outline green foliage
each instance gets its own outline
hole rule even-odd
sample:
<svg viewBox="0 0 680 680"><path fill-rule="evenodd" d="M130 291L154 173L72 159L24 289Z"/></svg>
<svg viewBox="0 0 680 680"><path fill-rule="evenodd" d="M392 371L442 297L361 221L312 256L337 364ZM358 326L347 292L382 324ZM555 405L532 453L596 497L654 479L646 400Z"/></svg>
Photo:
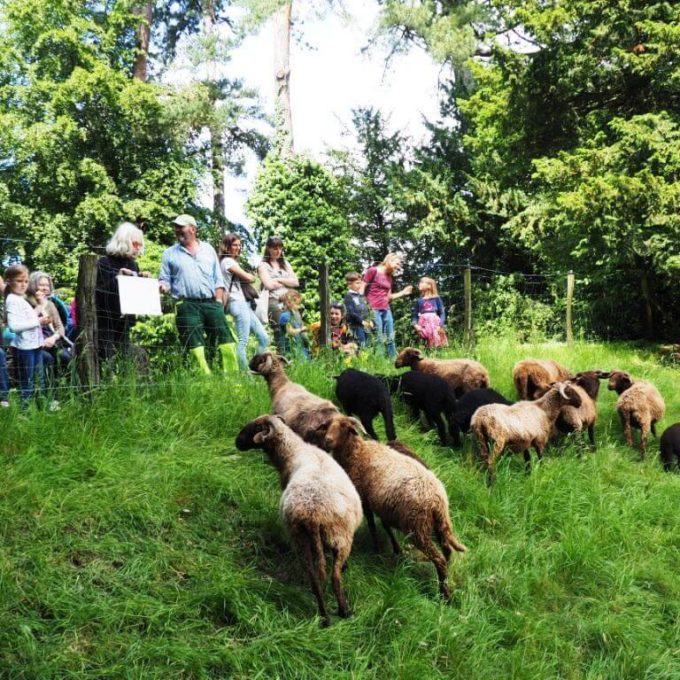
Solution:
<svg viewBox="0 0 680 680"><path fill-rule="evenodd" d="M318 268L324 261L329 263L333 299L343 298L346 288L344 274L358 267L358 259L342 204L343 195L335 178L319 163L303 157L284 158L270 154L260 167L253 189L247 204L247 211L254 225L254 232L261 248L270 234L284 239L286 257L291 263L300 281L300 287L307 310L318 310Z"/></svg>
<svg viewBox="0 0 680 680"><path fill-rule="evenodd" d="M132 343L146 350L150 367L157 373L166 373L180 365L181 361L181 355L179 338L177 333L174 313L167 313L157 317L150 317L142 321L138 321L131 329L130 336Z"/></svg>

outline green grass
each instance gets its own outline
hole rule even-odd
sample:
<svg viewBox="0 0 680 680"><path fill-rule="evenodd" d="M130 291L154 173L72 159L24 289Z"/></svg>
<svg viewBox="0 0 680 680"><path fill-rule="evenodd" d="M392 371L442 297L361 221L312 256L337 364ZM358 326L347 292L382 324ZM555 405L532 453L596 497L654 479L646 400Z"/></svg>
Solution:
<svg viewBox="0 0 680 680"><path fill-rule="evenodd" d="M398 411L398 435L423 456L446 484L455 530L470 550L449 568L454 601L447 606L438 600L434 569L411 550L402 558L373 553L365 524L358 530L345 581L354 617L320 629L315 602L278 519L279 478L260 452L235 452L233 441L241 426L270 407L264 382L248 375L237 392L228 381L177 374L169 381L149 387L114 385L90 401L73 399L58 412L0 412L0 444L3 478L0 488L0 676L10 678L463 678L467 679L530 678L680 678L680 475L662 473L654 439L646 462L625 445L614 409L615 394L601 390L597 453L579 457L573 441L550 448L544 461L525 476L521 455L500 460L496 487L488 488L469 441L462 452L439 447L434 433L423 433ZM660 365L651 350L595 344L520 347L503 341L480 345L474 355L489 368L495 388L512 397L511 366L526 356L552 357L574 368L624 369L653 381L667 400L667 416L660 429L680 419L678 370ZM319 363L292 368L291 375L319 394L332 395L334 368Z"/></svg>

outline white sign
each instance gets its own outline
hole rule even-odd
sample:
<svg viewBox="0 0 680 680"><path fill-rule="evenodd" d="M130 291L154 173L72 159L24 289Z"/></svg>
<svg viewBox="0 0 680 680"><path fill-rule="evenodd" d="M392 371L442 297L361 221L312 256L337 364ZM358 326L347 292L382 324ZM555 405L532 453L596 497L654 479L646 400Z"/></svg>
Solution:
<svg viewBox="0 0 680 680"><path fill-rule="evenodd" d="M158 279L117 275L120 302L121 314L126 315L147 315L158 316L162 314Z"/></svg>

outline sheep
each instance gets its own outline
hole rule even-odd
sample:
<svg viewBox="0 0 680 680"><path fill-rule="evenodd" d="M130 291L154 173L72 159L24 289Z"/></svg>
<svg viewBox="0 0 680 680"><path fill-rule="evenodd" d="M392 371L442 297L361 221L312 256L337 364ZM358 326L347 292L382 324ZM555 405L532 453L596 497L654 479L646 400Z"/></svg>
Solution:
<svg viewBox="0 0 680 680"><path fill-rule="evenodd" d="M668 427L661 436L660 441L660 455L665 471L670 473L674 455L680 467L680 422Z"/></svg>
<svg viewBox="0 0 680 680"><path fill-rule="evenodd" d="M263 376L267 382L272 402L272 414L281 416L285 423L306 441L319 446L323 440L324 427L331 418L340 413L336 406L330 401L313 394L300 385L291 381L287 376L283 367L287 360L271 352L254 355L249 364L251 372Z"/></svg>
<svg viewBox="0 0 680 680"><path fill-rule="evenodd" d="M351 615L341 583L341 573L352 548L353 536L362 519L361 500L348 475L332 457L313 445L306 443L277 416L261 416L244 427L235 439L238 450L263 449L279 473L283 491L280 501L280 514L284 525L305 565L311 585L324 625L330 625L330 617L325 605L322 589L326 577L325 547L333 553L332 586L338 605L338 615L345 618Z"/></svg>
<svg viewBox="0 0 680 680"><path fill-rule="evenodd" d="M594 430L598 415L597 408L597 401L600 385L600 379L609 378L609 374L598 370L577 373L573 379L568 381L581 398L581 405L577 407L566 405L562 407L554 425L553 434L556 438L560 433L564 434L573 432L582 433L587 430L591 447L595 448L595 434Z"/></svg>
<svg viewBox="0 0 680 680"><path fill-rule="evenodd" d="M336 377L336 395L343 408L348 415L357 415L368 434L374 439L378 439L372 424L373 419L380 413L383 417L388 441L393 441L397 439L393 418L392 406L387 387L379 378L358 370L349 368Z"/></svg>
<svg viewBox="0 0 680 680"><path fill-rule="evenodd" d="M465 392L455 404L455 412L452 418L449 422L451 433L456 447L461 446L460 432L466 433L470 431L470 425L472 417L478 408L484 405L495 403L509 405L512 403L499 393L491 388L482 388Z"/></svg>
<svg viewBox="0 0 680 680"><path fill-rule="evenodd" d="M416 371L409 371L397 376L381 376L382 380L386 382L390 391L402 398L414 419L418 419L422 410L430 427L436 427L441 445L447 446L447 431L444 418L452 430L451 421L453 415L456 401L454 392L446 381L438 376Z"/></svg>
<svg viewBox="0 0 680 680"><path fill-rule="evenodd" d="M362 500L364 512L375 546L379 548L373 512L378 515L390 539L395 554L400 553L400 547L392 531L393 527L411 535L413 542L435 566L438 575L440 595L447 600L450 594L447 582L447 564L453 550L465 553L467 549L454 534L449 514L447 494L442 484L433 473L408 456L404 456L388 446L375 441L364 441L359 435L356 420L343 416L337 416L329 423L323 448L330 451L352 480ZM432 540L433 530L441 547L443 555L436 548Z"/></svg>
<svg viewBox="0 0 680 680"><path fill-rule="evenodd" d="M476 361L467 359L426 359L421 351L411 347L407 347L400 352L395 361L395 368L410 366L412 370L438 376L446 380L453 389L457 398L465 392L475 389L488 387L490 383L488 371L482 364Z"/></svg>
<svg viewBox="0 0 680 680"><path fill-rule="evenodd" d="M627 372L612 370L607 389L616 391L619 396L616 406L623 428L625 438L628 445L633 447L633 439L632 428L640 429L641 433L640 442L641 458L645 459L647 440L650 430L656 438L656 423L664 417L665 411L665 403L660 393L650 382L642 380L633 380Z"/></svg>
<svg viewBox="0 0 680 680"><path fill-rule="evenodd" d="M520 401L512 405L492 404L481 406L474 414L471 421L471 430L478 443L482 459L486 463L490 482L495 481L495 471L494 462L508 446L514 452L523 451L527 471L531 466L530 446L534 448L540 460L546 444L551 434L554 423L564 405L580 406L581 399L577 392L567 382L557 382L540 398L535 401Z"/></svg>
<svg viewBox="0 0 680 680"><path fill-rule="evenodd" d="M545 393L552 383L569 379L573 377L572 371L552 360L526 359L516 363L513 369L513 380L520 400L532 400L538 397L537 392Z"/></svg>

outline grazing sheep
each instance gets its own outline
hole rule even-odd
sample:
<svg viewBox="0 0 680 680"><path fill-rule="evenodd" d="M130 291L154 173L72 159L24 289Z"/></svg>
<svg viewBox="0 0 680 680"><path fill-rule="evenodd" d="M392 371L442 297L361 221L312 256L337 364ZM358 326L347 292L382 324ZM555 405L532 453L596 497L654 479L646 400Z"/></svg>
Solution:
<svg viewBox="0 0 680 680"><path fill-rule="evenodd" d="M453 550L465 552L466 548L454 534L449 515L447 494L442 484L433 473L412 459L379 442L362 440L356 427L357 421L344 416L338 416L332 420L328 427L324 445L347 472L357 489L362 500L364 511L376 548L378 543L373 513L378 514L391 541L394 552L399 553L400 547L392 531L392 527L411 535L414 545L432 561L437 571L441 596L445 598L450 597L447 582L447 563ZM432 540L433 531L442 549L443 555L437 550Z"/></svg>
<svg viewBox="0 0 680 680"><path fill-rule="evenodd" d="M567 380L574 377L570 370L553 360L526 359L516 363L513 369L513 380L520 400L533 400L547 391L552 383Z"/></svg>
<svg viewBox="0 0 680 680"><path fill-rule="evenodd" d="M350 368L342 372L336 379L336 395L346 413L350 415L357 415L368 434L374 439L378 439L372 424L373 419L380 413L383 417L388 441L396 441L396 433L394 425L392 407L387 387L381 379L364 372Z"/></svg>
<svg viewBox="0 0 680 680"><path fill-rule="evenodd" d="M594 430L598 415L597 406L597 401L600 385L600 379L608 378L609 374L599 370L581 372L577 373L570 383L581 399L581 404L577 407L570 405L563 406L555 423L553 434L556 436L560 433L566 434L573 432L582 433L587 430L591 446L595 449L595 434Z"/></svg>
<svg viewBox="0 0 680 680"><path fill-rule="evenodd" d="M290 427L306 441L319 446L323 441L324 430L329 420L340 412L332 402L315 395L302 386L291 381L286 375L283 365L286 360L271 352L254 355L249 365L251 371L264 377L267 382L272 402L272 413L281 416L286 424Z"/></svg>
<svg viewBox="0 0 680 680"><path fill-rule="evenodd" d="M660 455L665 471L670 473L674 455L680 468L680 422L668 427L661 436L660 441Z"/></svg>
<svg viewBox="0 0 680 680"><path fill-rule="evenodd" d="M354 534L362 519L361 501L354 486L341 466L323 451L312 445L306 443L277 416L261 416L244 427L235 439L238 450L259 448L264 450L279 473L283 491L280 502L280 512L283 523L306 567L312 590L325 625L330 625L330 617L325 605L322 589L326 577L325 547L333 553L332 585L338 604L338 615L348 617L350 612L341 582L341 572L351 551Z"/></svg>
<svg viewBox="0 0 680 680"><path fill-rule="evenodd" d="M402 350L396 358L395 367L400 368L408 366L413 370L437 376L446 380L453 389L457 398L465 392L475 389L488 387L490 382L488 372L482 364L476 361L467 359L432 359L425 358L421 351L415 348L408 347Z"/></svg>
<svg viewBox="0 0 680 680"><path fill-rule="evenodd" d="M533 446L540 460L561 408L566 404L578 407L581 402L580 396L567 382L557 382L544 395L535 401L521 401L511 405L493 404L482 406L476 411L471 420L471 430L479 445L481 456L487 466L490 482L495 480L494 462L508 446L514 452L523 452L527 470L531 465L531 457L529 449Z"/></svg>
<svg viewBox="0 0 680 680"><path fill-rule="evenodd" d="M480 388L464 393L456 403L453 418L449 421L451 431L455 446L461 446L460 432L466 433L470 431L470 425L472 417L478 408L484 405L496 403L508 405L512 403L499 393L491 388Z"/></svg>
<svg viewBox="0 0 680 680"><path fill-rule="evenodd" d="M665 402L655 386L644 380L633 380L628 372L614 371L610 375L608 389L616 391L619 396L616 406L623 428L625 438L628 445L633 447L633 439L632 428L640 429L641 433L640 442L641 458L645 458L648 435L651 429L652 434L656 437L656 423L664 417L665 411Z"/></svg>

